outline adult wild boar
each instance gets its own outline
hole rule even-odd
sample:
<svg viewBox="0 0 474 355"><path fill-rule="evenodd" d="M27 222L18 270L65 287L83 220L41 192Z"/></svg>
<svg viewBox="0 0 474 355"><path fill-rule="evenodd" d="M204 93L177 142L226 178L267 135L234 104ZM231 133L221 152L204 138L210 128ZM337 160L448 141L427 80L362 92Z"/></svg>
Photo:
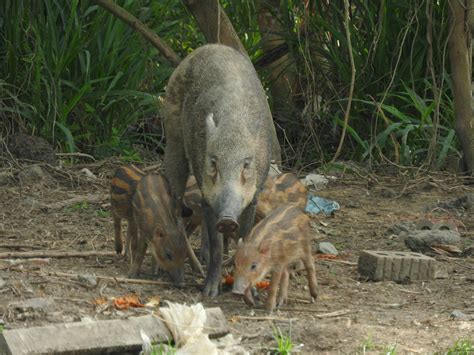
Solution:
<svg viewBox="0 0 474 355"><path fill-rule="evenodd" d="M221 278L223 239L220 233L230 235L238 230L238 236L245 237L253 225L255 214L256 195L263 185L269 169L271 150L271 136L274 131L272 118L265 93L253 66L249 59L234 49L223 45L211 44L198 48L182 61L171 77L167 87L164 107L165 117L165 129L167 142L164 161L165 173L180 204L183 197L190 166L203 196L203 210L207 228L210 248L210 257L203 295L212 297L218 295Z"/></svg>

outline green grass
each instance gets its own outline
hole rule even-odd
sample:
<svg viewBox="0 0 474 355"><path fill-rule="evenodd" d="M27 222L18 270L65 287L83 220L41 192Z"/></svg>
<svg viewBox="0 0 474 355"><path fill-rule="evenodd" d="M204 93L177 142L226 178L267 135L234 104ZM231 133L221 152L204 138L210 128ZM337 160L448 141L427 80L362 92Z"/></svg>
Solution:
<svg viewBox="0 0 474 355"><path fill-rule="evenodd" d="M176 349L171 343L169 340L167 345L166 345L162 343L152 345L151 355L172 355L176 354Z"/></svg>
<svg viewBox="0 0 474 355"><path fill-rule="evenodd" d="M95 211L97 217L104 218L109 218L111 214L109 210L99 209Z"/></svg>
<svg viewBox="0 0 474 355"><path fill-rule="evenodd" d="M275 340L277 343L276 351L278 354L285 355L291 354L291 352L294 347L294 345L291 339L291 337L292 336L283 334L279 328L274 328L273 332L273 336Z"/></svg>
<svg viewBox="0 0 474 355"><path fill-rule="evenodd" d="M3 327L5 326L0 324L0 333L2 333L3 332L5 328Z"/></svg>
<svg viewBox="0 0 474 355"><path fill-rule="evenodd" d="M446 355L470 355L474 354L474 345L472 340L464 339L465 340L460 340L456 341L454 345L446 351Z"/></svg>
<svg viewBox="0 0 474 355"><path fill-rule="evenodd" d="M79 202L74 204L69 207L64 208L64 212L69 213L88 210L90 207L90 205L85 201L81 202Z"/></svg>

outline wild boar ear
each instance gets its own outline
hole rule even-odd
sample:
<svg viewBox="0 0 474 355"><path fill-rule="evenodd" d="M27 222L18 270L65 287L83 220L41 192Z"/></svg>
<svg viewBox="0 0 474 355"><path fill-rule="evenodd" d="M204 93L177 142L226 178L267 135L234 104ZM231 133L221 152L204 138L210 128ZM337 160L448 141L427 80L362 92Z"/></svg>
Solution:
<svg viewBox="0 0 474 355"><path fill-rule="evenodd" d="M217 124L214 118L214 114L213 113L209 113L206 117L206 127L208 136L210 136L214 135L217 131Z"/></svg>
<svg viewBox="0 0 474 355"><path fill-rule="evenodd" d="M271 243L268 241L265 240L260 244L259 249L260 254L261 254L265 257L269 257L270 253L270 249Z"/></svg>

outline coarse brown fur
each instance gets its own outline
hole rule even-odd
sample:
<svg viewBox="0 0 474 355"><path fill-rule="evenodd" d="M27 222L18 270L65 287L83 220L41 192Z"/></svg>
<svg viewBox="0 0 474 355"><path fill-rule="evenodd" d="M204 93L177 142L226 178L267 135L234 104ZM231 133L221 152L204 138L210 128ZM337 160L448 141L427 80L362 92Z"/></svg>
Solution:
<svg viewBox="0 0 474 355"><path fill-rule="evenodd" d="M204 295L217 296L220 284L223 241L218 232L230 233L238 227L240 236L246 236L254 222L255 208L255 195L263 186L270 164L272 127L273 123L265 92L251 62L239 52L225 45L213 44L198 48L182 61L171 77L168 83L164 107L166 136L167 140L164 163L166 175L171 183L173 191L181 204L190 170L190 166L202 193L204 204L203 208L207 227L210 250L210 258L206 283L203 291Z"/></svg>

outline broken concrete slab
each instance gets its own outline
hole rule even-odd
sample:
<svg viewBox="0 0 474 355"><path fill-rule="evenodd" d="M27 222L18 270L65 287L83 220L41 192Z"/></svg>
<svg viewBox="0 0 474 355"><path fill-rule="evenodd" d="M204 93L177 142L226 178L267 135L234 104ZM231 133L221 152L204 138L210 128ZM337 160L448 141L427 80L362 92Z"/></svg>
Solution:
<svg viewBox="0 0 474 355"><path fill-rule="evenodd" d="M461 240L460 235L458 232L451 230L417 230L419 231L414 231L407 234L404 240L406 246L413 251L418 252L424 252L431 251L431 246L436 244L441 245L458 245Z"/></svg>
<svg viewBox="0 0 474 355"><path fill-rule="evenodd" d="M88 322L75 322L28 328L8 330L4 330L0 335L0 353L4 354L91 354L117 352L115 353L137 352L141 350L142 342L140 331L141 329L151 338L152 342L167 342L172 336L164 322L154 315L147 315L123 320L108 320ZM222 336L230 332L226 318L220 308L210 308L205 310L208 317L204 328L208 330L210 337Z"/></svg>
<svg viewBox="0 0 474 355"><path fill-rule="evenodd" d="M379 251L365 250L361 252L358 263L358 268L360 275L374 281L378 281L389 280L398 282L410 280L429 280L434 278L435 272L435 259L419 253L391 251Z"/></svg>

